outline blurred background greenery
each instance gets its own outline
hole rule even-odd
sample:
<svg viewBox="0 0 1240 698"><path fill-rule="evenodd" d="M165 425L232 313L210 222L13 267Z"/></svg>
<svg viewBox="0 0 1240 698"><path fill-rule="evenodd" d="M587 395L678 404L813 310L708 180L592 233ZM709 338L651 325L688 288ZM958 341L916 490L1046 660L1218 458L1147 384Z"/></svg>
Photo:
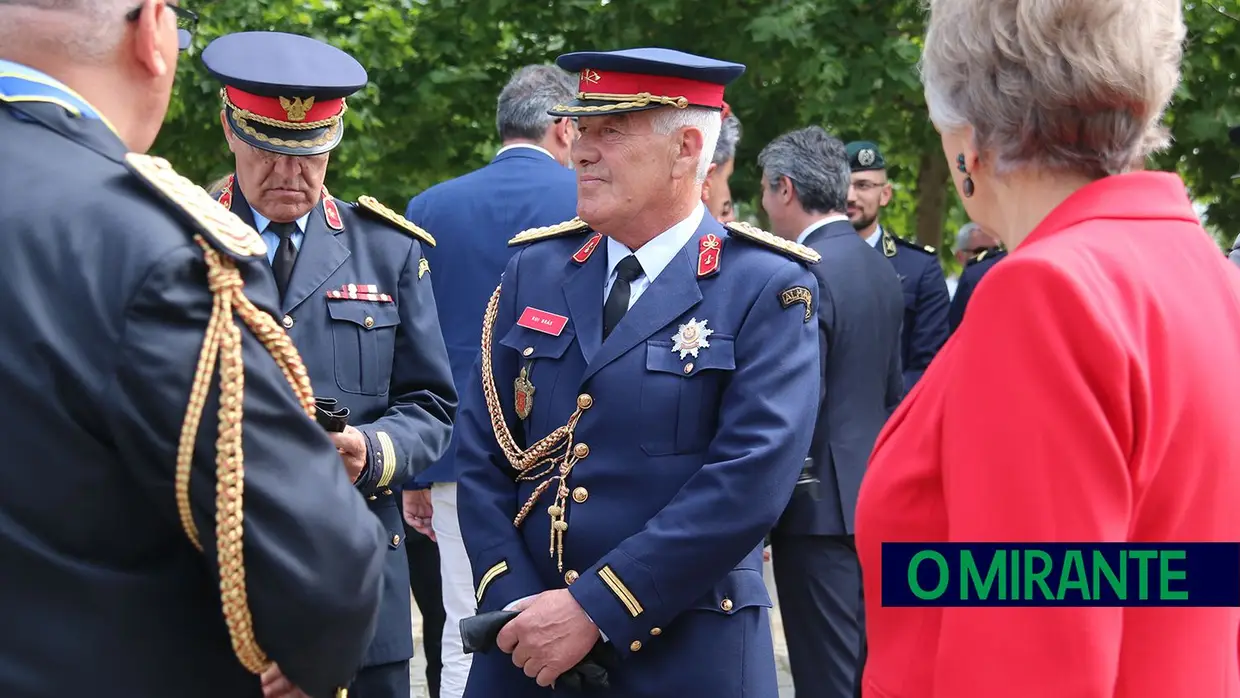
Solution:
<svg viewBox="0 0 1240 698"><path fill-rule="evenodd" d="M218 84L207 75L198 58L202 48L215 37L236 31L273 30L317 36L351 53L369 70L370 85L350 100L345 141L334 154L327 184L334 195L351 200L365 192L401 211L409 198L429 186L486 164L498 146L494 117L496 96L512 72L524 64L550 62L563 51L662 46L744 63L749 68L726 96L744 126L732 186L740 217L762 224L756 155L768 141L785 131L818 123L844 140L867 139L881 144L897 194L884 216L885 226L904 237L941 248L946 267L954 266L947 244L966 219L950 181L938 137L927 118L916 69L925 18L917 0L273 0L266 2L207 2L188 5L202 16L192 49L181 57L177 87L166 124L152 152L170 159L180 172L204 185L231 171L231 161L220 130ZM1181 173L1219 245L1229 245L1240 231L1240 187L1230 177L1240 171L1240 149L1228 144L1227 126L1240 121L1236 79L1240 64L1240 0L1184 3L1189 32L1183 83L1167 117L1176 141L1149 165Z"/></svg>

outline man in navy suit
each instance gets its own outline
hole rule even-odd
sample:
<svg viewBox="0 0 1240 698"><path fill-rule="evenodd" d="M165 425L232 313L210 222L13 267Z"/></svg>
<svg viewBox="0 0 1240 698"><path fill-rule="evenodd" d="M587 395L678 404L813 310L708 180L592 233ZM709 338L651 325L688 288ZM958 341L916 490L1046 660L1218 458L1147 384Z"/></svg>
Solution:
<svg viewBox="0 0 1240 698"><path fill-rule="evenodd" d="M329 196L323 185L331 151L342 141L346 98L367 84L367 73L355 59L330 45L308 37L274 32L245 32L219 37L201 55L207 70L223 83L221 120L237 173L221 190L218 201L262 234L280 302L280 321L301 354L316 397L334 399L339 410L347 410L348 426L331 434L351 481L387 532L382 609L374 637L348 691L350 698L406 698L409 692L409 660L413 653L408 571L400 503L400 485L443 454L449 440L457 398L440 329L424 249L435 245L432 236L368 196L353 204ZM287 695L297 690L274 669L264 683L268 698Z"/></svg>
<svg viewBox="0 0 1240 698"><path fill-rule="evenodd" d="M905 307L901 355L906 393L911 390L948 338L949 332L948 316L950 297L944 273L934 248L906 241L885 228L880 223L880 210L891 201L892 191L887 175L885 159L875 143L858 140L846 146L852 172L852 187L849 194L848 214L857 233L872 246L880 250L894 268L902 284Z"/></svg>
<svg viewBox="0 0 1240 698"><path fill-rule="evenodd" d="M900 355L900 331L904 309L900 282L892 266L858 236L845 213L851 177L844 144L817 126L785 134L768 144L759 156L764 182L762 203L776 235L805 244L820 254L823 261L813 267L820 294L816 313L821 355L821 394L812 442L799 485L772 535L772 557L796 694L821 698L851 698L863 631L859 565L853 541L854 512L862 476L879 431L903 394Z"/></svg>
<svg viewBox="0 0 1240 698"><path fill-rule="evenodd" d="M580 136L572 148L578 176L578 219L518 234L510 243L519 246L486 307L478 366L472 370L460 420L458 464L461 528L472 565L480 612L518 610L496 637L497 650L474 656L465 697L543 698L588 695L557 679L591 652L607 668L612 695L630 697L777 698L778 685L762 567L762 541L788 503L809 445L817 396L818 336L811 316L817 300L814 251L743 224L722 224L707 215L700 192L720 130L723 90L745 67L662 48L566 54L556 64L580 75L577 96L550 113L578 118Z"/></svg>
<svg viewBox="0 0 1240 698"><path fill-rule="evenodd" d="M437 274L432 276L454 380L459 391L465 389L478 353L482 320L487 301L511 255L507 240L521 230L555 224L576 215L576 178L567 166L576 132L572 118L549 116L548 110L573 98L577 85L568 73L552 65L531 65L518 70L500 94L497 105L497 125L502 146L489 166L432 187L409 202L405 216L434 235L439 244L426 254ZM456 514L455 453L458 439L454 437L445 456L416 478L421 489L405 491L406 515L412 528L431 535L410 538L410 568L415 597L426 618L442 607L442 670L439 689L441 698L461 698L469 672L470 657L462 652L458 622L475 611L472 577ZM423 628L428 640L441 630L428 622ZM436 598L433 589L438 581L442 586L442 598ZM440 580L424 578L428 574L440 575Z"/></svg>

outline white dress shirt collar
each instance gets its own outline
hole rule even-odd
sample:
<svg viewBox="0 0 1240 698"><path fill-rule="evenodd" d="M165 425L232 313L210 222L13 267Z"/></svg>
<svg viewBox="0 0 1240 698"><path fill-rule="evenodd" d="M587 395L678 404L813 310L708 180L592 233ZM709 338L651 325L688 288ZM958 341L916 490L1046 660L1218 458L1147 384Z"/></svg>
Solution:
<svg viewBox="0 0 1240 698"><path fill-rule="evenodd" d="M832 214L817 220L812 223L801 232L796 239L796 243L803 244L805 239L815 230L830 223L839 222L846 222L850 219L844 214Z"/></svg>
<svg viewBox="0 0 1240 698"><path fill-rule="evenodd" d="M651 284L671 262L697 230L705 214L704 205L699 202L689 216L649 241L635 252L609 236L607 242L609 280L614 276L616 268L620 261L631 254L635 255L641 264L644 276Z"/></svg>
<svg viewBox="0 0 1240 698"><path fill-rule="evenodd" d="M496 154L496 158L504 153L516 149L528 149L538 151L555 161L555 158L549 151L539 146L532 144L520 143L516 143L501 147Z"/></svg>
<svg viewBox="0 0 1240 698"><path fill-rule="evenodd" d="M271 221L260 213L252 206L250 206L253 216L256 230L261 233L266 231L267 227ZM300 232L305 232L309 216L313 209L308 212L295 221Z"/></svg>
<svg viewBox="0 0 1240 698"><path fill-rule="evenodd" d="M884 232L880 224L871 235L866 240L869 245L873 247L876 247L883 233Z"/></svg>

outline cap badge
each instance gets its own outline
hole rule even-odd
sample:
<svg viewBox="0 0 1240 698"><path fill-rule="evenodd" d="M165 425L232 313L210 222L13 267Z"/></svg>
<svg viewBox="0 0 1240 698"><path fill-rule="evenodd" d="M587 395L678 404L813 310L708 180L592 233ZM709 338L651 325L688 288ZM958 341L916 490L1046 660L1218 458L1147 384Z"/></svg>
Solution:
<svg viewBox="0 0 1240 698"><path fill-rule="evenodd" d="M706 328L707 320L698 321L692 317L689 322L680 326L677 334L673 336L673 343L672 352L679 352L681 360L690 355L697 359L699 350L711 346L706 338L715 332L711 329Z"/></svg>
<svg viewBox="0 0 1240 698"><path fill-rule="evenodd" d="M875 152L871 149L866 148L859 151L858 156L858 163L864 167L868 167L874 164L876 157Z"/></svg>
<svg viewBox="0 0 1240 698"><path fill-rule="evenodd" d="M300 98L295 98L291 99L284 97L279 98L281 106L285 111L290 122L300 122L305 121L308 113L314 104L315 98L312 96L304 99Z"/></svg>
<svg viewBox="0 0 1240 698"><path fill-rule="evenodd" d="M590 84L596 84L600 82L602 76L597 72L591 69L587 69L582 72L582 80Z"/></svg>

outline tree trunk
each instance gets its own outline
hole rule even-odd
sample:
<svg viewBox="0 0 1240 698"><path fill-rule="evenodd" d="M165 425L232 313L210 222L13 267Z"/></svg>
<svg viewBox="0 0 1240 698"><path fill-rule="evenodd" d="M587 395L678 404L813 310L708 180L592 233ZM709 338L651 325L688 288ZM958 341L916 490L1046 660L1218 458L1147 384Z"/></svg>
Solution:
<svg viewBox="0 0 1240 698"><path fill-rule="evenodd" d="M943 234L950 184L949 180L950 172L936 139L934 144L923 147L920 162L917 185L916 238L920 244L941 248L943 243Z"/></svg>

